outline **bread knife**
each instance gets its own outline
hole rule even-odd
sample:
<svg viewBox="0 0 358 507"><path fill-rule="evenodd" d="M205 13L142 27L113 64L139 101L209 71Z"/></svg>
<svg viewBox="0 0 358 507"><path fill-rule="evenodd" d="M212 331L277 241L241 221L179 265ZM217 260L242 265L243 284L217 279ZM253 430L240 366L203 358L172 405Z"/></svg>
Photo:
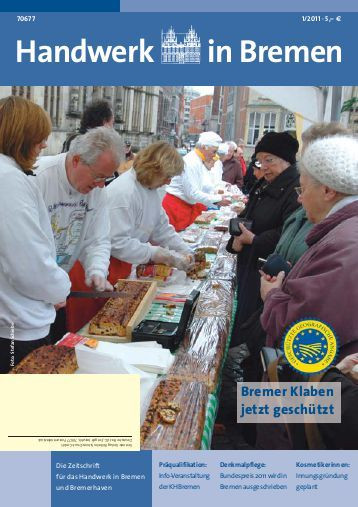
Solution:
<svg viewBox="0 0 358 507"><path fill-rule="evenodd" d="M123 299L133 298L133 294L121 291L105 291L101 292L99 291L71 291L69 295L69 297L80 298L125 298Z"/></svg>

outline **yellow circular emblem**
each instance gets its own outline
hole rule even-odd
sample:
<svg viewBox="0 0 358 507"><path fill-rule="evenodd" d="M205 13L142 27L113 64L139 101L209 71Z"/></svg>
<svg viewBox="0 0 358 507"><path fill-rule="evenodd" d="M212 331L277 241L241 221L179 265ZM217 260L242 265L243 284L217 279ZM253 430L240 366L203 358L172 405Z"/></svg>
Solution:
<svg viewBox="0 0 358 507"><path fill-rule="evenodd" d="M284 336L283 343L284 354L289 364L296 370L302 373L313 374L320 372L328 368L333 362L337 354L338 349L336 336L331 328L326 324L318 320L310 319L304 319L297 322L290 327Z"/></svg>

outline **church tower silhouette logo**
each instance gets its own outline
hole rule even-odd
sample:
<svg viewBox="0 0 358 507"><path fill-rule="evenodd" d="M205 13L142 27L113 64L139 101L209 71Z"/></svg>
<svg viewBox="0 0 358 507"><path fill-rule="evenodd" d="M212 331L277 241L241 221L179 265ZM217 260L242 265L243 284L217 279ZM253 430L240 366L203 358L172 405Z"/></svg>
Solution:
<svg viewBox="0 0 358 507"><path fill-rule="evenodd" d="M161 64L200 64L201 44L200 39L192 26L186 33L175 32L174 28L170 27L165 33L162 29L161 38Z"/></svg>

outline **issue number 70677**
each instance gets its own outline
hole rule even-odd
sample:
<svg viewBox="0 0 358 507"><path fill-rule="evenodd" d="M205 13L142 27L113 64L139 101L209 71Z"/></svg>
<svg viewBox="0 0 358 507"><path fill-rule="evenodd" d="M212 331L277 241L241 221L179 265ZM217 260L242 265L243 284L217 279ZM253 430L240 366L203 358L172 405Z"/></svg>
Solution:
<svg viewBox="0 0 358 507"><path fill-rule="evenodd" d="M36 16L34 15L17 15L17 21L20 22L34 22L36 20Z"/></svg>

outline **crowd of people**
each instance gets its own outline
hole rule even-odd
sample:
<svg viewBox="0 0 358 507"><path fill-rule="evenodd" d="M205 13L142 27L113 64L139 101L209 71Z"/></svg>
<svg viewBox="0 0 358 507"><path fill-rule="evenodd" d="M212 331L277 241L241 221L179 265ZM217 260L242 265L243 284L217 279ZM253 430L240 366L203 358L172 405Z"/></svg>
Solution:
<svg viewBox="0 0 358 507"><path fill-rule="evenodd" d="M358 363L358 326L355 320L355 309L358 303L358 265L356 261L358 246L358 141L340 124L315 124L303 134L300 158L298 164L299 142L288 132L268 132L257 143L248 168L244 160L242 142L226 141L214 132L202 132L194 149L183 156L169 143L158 141L141 150L129 143L124 144L113 126L113 113L105 100L91 104L84 113L79 131L67 138L59 155L39 156L52 129L47 113L31 101L18 97L0 99L0 202L2 218L0 224L0 373L6 373L31 351L46 343L54 343L68 330L75 332L92 317L98 304L95 300L77 301L68 297L70 292L91 288L97 291L112 290L115 280L129 276L132 265L151 262L188 270L193 259L192 251L177 233L189 227L205 209L230 206L232 194L246 192L247 207L240 215L240 234L230 238L227 248L237 258L237 310L234 320L229 357L225 367L221 409L224 423L232 426L233 387L235 380L235 357L246 358L240 366L244 380L259 381L263 378L259 354L263 346L278 347L286 328L295 321L308 316L325 322L333 328L340 341L339 355L336 362L320 380L342 383L342 424L319 427L326 448L358 448L357 428L358 374L351 368ZM258 269L260 258L267 263L281 261L286 268L272 275ZM250 445L264 447L259 428L247 439ZM268 440L270 448L275 448L274 431Z"/></svg>
<svg viewBox="0 0 358 507"><path fill-rule="evenodd" d="M289 326L303 318L314 318L331 326L339 340L339 352L334 365L320 380L342 382L342 372L345 377L345 389L342 393L342 423L338 425L322 425L323 445L332 448L358 449L357 405L358 397L357 372L346 368L345 364L358 364L358 328L355 318L358 294L356 282L358 274L356 255L358 243L358 143L341 124L315 124L304 133L300 164L296 165L297 141L285 133L268 133L256 144L253 165L257 160L263 174L250 191L248 205L241 216L252 220L251 231L241 224L242 235L229 239L228 250L238 253L238 303L229 355L224 372L221 419L232 427L236 409L236 381L239 368L242 381L261 381L263 375L260 352L264 346L280 347L284 335ZM243 425L242 432L245 441L254 447L264 449L305 448L301 438L297 443L287 433L284 438L278 430L279 426L258 425L257 433L252 425ZM271 275L260 270L257 265L258 258L266 258L268 263L273 256L286 262L288 269ZM291 380L298 380L292 373Z"/></svg>

